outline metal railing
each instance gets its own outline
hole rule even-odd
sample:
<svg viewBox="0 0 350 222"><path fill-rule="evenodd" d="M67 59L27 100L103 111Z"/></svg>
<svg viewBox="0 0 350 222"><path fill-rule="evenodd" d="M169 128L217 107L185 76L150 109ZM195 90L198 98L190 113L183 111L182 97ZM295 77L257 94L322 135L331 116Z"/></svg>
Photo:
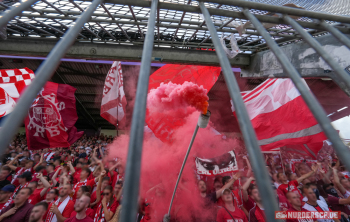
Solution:
<svg viewBox="0 0 350 222"><path fill-rule="evenodd" d="M105 3L125 4L133 6L151 7L145 39L138 82L137 91L130 135L129 149L126 170L122 217L121 221L135 221L138 205L142 148L148 86L152 53L154 40L154 34L158 9L165 8L184 11L201 12L205 19L205 23L210 33L223 73L229 93L235 106L238 120L260 192L268 221L275 221L274 213L278 208L275 196L255 134L241 96L239 88L226 55L219 41L217 31L211 18L213 14L233 18L237 17L248 19L263 38L297 88L306 103L331 142L340 159L350 172L350 151L343 143L321 106L303 82L299 74L271 36L260 22L287 23L319 54L320 54L347 86L350 86L350 78L333 59L329 58L318 42L309 35L302 27L316 28L328 31L349 48L350 40L342 33L348 30L328 25L323 19L350 24L350 17L340 16L264 4L247 1L213 0L208 2L243 7L243 12L232 12L225 10L206 8L204 2L199 2L199 6L179 5L168 3L158 3L158 0L152 0L151 5L149 1L137 0L106 0ZM37 71L35 79L23 94L13 112L6 120L0 130L0 154L3 154L12 138L25 117L30 106L37 94L54 72L63 56L76 39L85 23L89 22L94 11L103 0L93 0L91 5L80 16L57 44ZM0 18L0 27L37 1L23 1L19 6L7 10ZM248 9L254 9L286 14L277 17L271 17L264 15L255 15ZM321 20L317 23L301 22L291 19L289 15L303 16Z"/></svg>

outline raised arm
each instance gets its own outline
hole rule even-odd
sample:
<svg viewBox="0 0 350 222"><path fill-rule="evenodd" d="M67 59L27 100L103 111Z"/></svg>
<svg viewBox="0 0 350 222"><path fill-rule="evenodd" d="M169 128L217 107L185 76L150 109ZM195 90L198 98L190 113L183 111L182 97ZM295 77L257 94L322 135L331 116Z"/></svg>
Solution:
<svg viewBox="0 0 350 222"><path fill-rule="evenodd" d="M219 199L217 198L221 197L222 193L223 190L228 189L232 186L235 181L240 177L240 172L239 172L235 174L232 174L232 178L220 189L217 191L216 192L216 198Z"/></svg>
<svg viewBox="0 0 350 222"><path fill-rule="evenodd" d="M333 172L334 182L337 188L340 190L341 194L345 194L346 192L346 190L340 182L340 180L338 174L337 168L333 167L335 168L332 168Z"/></svg>
<svg viewBox="0 0 350 222"><path fill-rule="evenodd" d="M242 191L243 195L243 200L246 201L248 200L248 193L247 191L252 181L256 179L253 177L251 177L243 184L242 189L243 193Z"/></svg>
<svg viewBox="0 0 350 222"><path fill-rule="evenodd" d="M318 165L317 164L312 166L312 171L308 172L310 173L305 174L298 178L297 177L297 182L300 183L305 179L306 179L314 174L318 169Z"/></svg>
<svg viewBox="0 0 350 222"><path fill-rule="evenodd" d="M17 166L13 165L15 161L17 161L21 156L22 158L23 154L18 154L17 156L8 163L8 165L11 169L11 170L15 171L17 168Z"/></svg>
<svg viewBox="0 0 350 222"><path fill-rule="evenodd" d="M63 167L61 166L60 168L56 170L56 171L52 177L51 179L53 183L52 186L53 187L55 187L57 183L56 179L59 172Z"/></svg>
<svg viewBox="0 0 350 222"><path fill-rule="evenodd" d="M250 163L247 157L245 156L243 156L243 158L246 162L247 166L248 166L247 177L250 177L252 172L251 164Z"/></svg>
<svg viewBox="0 0 350 222"><path fill-rule="evenodd" d="M68 163L67 163L70 169L71 174L74 174L76 171L73 166L71 162L72 161L68 161Z"/></svg>
<svg viewBox="0 0 350 222"><path fill-rule="evenodd" d="M41 180L43 184L44 188L41 190L40 195L42 197L45 195L50 186L50 184L40 172L37 176L37 178Z"/></svg>
<svg viewBox="0 0 350 222"><path fill-rule="evenodd" d="M97 184L96 193L96 202L99 202L101 198L101 189L102 179L106 173L106 171L102 171L100 175L99 174L99 179Z"/></svg>
<svg viewBox="0 0 350 222"><path fill-rule="evenodd" d="M44 155L42 152L41 157L38 163L33 167L34 169L38 166L42 164L44 160Z"/></svg>

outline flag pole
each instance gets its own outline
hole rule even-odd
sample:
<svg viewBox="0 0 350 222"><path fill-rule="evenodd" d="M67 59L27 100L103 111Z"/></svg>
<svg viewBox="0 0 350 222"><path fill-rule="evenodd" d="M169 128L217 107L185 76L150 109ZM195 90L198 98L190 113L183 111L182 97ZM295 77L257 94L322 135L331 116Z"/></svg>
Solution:
<svg viewBox="0 0 350 222"><path fill-rule="evenodd" d="M165 215L164 221L170 221L170 214L173 202L176 192L178 185L182 175L183 170L190 152L195 138L199 128L206 128L209 122L210 114L212 114L208 110L206 114L201 114L199 118L191 140L187 151L182 165L176 182L172 197L167 215Z"/></svg>
<svg viewBox="0 0 350 222"><path fill-rule="evenodd" d="M280 154L281 162L284 175L285 173L284 164L283 159L281 153L281 147L279 152Z"/></svg>

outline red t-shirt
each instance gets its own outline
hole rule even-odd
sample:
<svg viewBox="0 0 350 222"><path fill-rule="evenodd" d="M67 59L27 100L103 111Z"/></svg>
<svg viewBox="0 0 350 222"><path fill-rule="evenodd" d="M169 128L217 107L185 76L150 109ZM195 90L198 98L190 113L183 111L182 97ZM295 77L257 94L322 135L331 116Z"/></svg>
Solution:
<svg viewBox="0 0 350 222"><path fill-rule="evenodd" d="M71 200L69 200L67 204L62 213L62 216L66 218L69 218L71 214L74 210L74 202ZM49 206L47 211L44 216L45 220L47 216L51 207L55 202L51 202ZM57 206L58 208L62 202L59 202Z"/></svg>
<svg viewBox="0 0 350 222"><path fill-rule="evenodd" d="M0 210L3 208L6 203L7 202L3 203L0 203Z"/></svg>
<svg viewBox="0 0 350 222"><path fill-rule="evenodd" d="M45 197L46 193L43 197L40 195L40 192L45 188L40 188L42 189L35 189L28 199L28 202L32 204L33 205L34 205L39 202L45 199Z"/></svg>
<svg viewBox="0 0 350 222"><path fill-rule="evenodd" d="M76 199L77 191L78 193L79 188L85 184L85 186L90 186L91 188L92 189L96 183L95 180L96 179L91 179L93 180L86 180L86 182L79 182L74 185L73 190L74 194L73 195L73 199Z"/></svg>
<svg viewBox="0 0 350 222"><path fill-rule="evenodd" d="M276 191L278 196L279 202L279 206L280 210L285 211L287 211L290 207L290 205L286 197L282 191L278 189Z"/></svg>
<svg viewBox="0 0 350 222"><path fill-rule="evenodd" d="M95 202L97 198L96 191L94 191L91 196L91 199L90 203L91 203ZM91 208L94 209L96 211L98 207L101 202L102 198L101 199L97 204L96 204ZM104 191L101 191L101 195L103 192Z"/></svg>
<svg viewBox="0 0 350 222"><path fill-rule="evenodd" d="M75 172L73 175L73 182L74 184L80 181L80 174L82 169L80 168L75 168L76 171Z"/></svg>
<svg viewBox="0 0 350 222"><path fill-rule="evenodd" d="M235 211L229 211L229 213L225 210L227 209L222 208L218 211L217 216L216 222L248 222L247 218L244 212L240 209L236 207L235 206ZM234 220L232 219L233 216ZM232 214L232 217L231 216Z"/></svg>
<svg viewBox="0 0 350 222"><path fill-rule="evenodd" d="M286 219L286 222L315 222L311 219ZM297 211L299 210L297 210L292 207L291 207L285 212ZM307 210L302 208L301 211L302 212L308 212ZM323 211L321 208L320 211Z"/></svg>
<svg viewBox="0 0 350 222"><path fill-rule="evenodd" d="M241 198L239 190L238 189L236 190L231 190L231 193L233 197L234 206L237 207L241 207L243 204L243 202ZM222 197L220 197L217 202L218 205L220 206L224 206L224 200L223 202Z"/></svg>
<svg viewBox="0 0 350 222"><path fill-rule="evenodd" d="M248 200L246 201L244 201L243 205L245 209L249 212L255 205L255 201L249 196L248 195Z"/></svg>
<svg viewBox="0 0 350 222"><path fill-rule="evenodd" d="M95 214L95 210L91 209L92 208L87 208L86 211L86 215L92 219L93 220ZM76 211L73 211L70 216L70 218L74 217L74 219L77 213Z"/></svg>
<svg viewBox="0 0 350 222"><path fill-rule="evenodd" d="M75 217L71 217L65 220L65 222L93 222L93 218L92 220L89 216L86 216L85 218L78 220L80 219L78 219L74 216Z"/></svg>
<svg viewBox="0 0 350 222"><path fill-rule="evenodd" d="M297 188L299 184L298 184L297 180L292 180L294 181L291 181L287 184L282 184L277 188L280 190L286 195L289 191L294 192L298 194L301 200L301 202L303 197L299 189Z"/></svg>

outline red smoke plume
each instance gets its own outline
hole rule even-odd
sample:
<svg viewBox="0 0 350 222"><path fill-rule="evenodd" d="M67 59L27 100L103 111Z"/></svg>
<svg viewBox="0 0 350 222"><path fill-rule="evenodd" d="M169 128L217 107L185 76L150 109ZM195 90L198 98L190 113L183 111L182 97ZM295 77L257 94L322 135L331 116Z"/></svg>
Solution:
<svg viewBox="0 0 350 222"><path fill-rule="evenodd" d="M209 96L208 98L207 94L207 90L200 86L194 83L185 81L183 84L175 84L171 82L165 84L161 83L159 87L155 89L150 90L148 97L148 108L150 112L158 112L171 111L175 109L184 108L186 109L189 106L193 107L205 114L207 113Z"/></svg>
<svg viewBox="0 0 350 222"><path fill-rule="evenodd" d="M182 110L184 124L175 129L173 133L173 140L171 144L161 142L160 140L147 136L144 137L141 172L140 196L150 204L151 212L151 221L162 221L163 216L167 213L172 195L179 172L200 113L194 111L194 108L189 108L192 106L201 111L206 113L208 97L206 95L206 90L193 83L187 82L181 85L171 83L165 84L161 84L159 88L151 91L148 97L148 114L155 118L162 111L174 116L179 116L179 110ZM237 157L243 152L243 146L241 141L236 139L229 139L223 140L220 136L216 136L208 127L199 130L194 142L190 155L185 166L172 208L171 217L176 218L180 221L191 221L195 218L199 221L203 221L208 218L215 216L212 211L206 210L204 200L199 194L197 187L198 177L195 172L195 157L206 158L211 158L217 156L234 149ZM129 140L129 135L124 135L119 137L110 145L108 158L113 158L117 157L122 160L125 164ZM214 181L208 181L208 185L212 185Z"/></svg>

